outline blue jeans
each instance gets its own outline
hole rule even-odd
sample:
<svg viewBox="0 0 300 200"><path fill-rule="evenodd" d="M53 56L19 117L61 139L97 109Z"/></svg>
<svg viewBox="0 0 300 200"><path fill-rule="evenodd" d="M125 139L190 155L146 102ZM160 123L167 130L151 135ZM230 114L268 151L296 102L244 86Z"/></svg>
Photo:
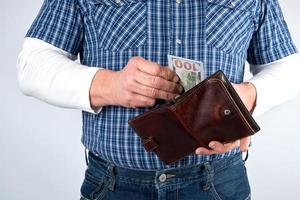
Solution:
<svg viewBox="0 0 300 200"><path fill-rule="evenodd" d="M81 200L197 200L250 200L250 189L245 166L240 153L228 158L204 163L204 164L181 168L153 171L148 171L136 170L118 167L89 152L89 163L85 174L85 178L81 188Z"/></svg>

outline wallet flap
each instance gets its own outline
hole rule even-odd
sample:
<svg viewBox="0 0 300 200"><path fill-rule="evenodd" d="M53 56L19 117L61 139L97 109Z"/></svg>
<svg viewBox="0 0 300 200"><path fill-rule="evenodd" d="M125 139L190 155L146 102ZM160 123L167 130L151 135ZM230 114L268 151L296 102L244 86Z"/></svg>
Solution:
<svg viewBox="0 0 300 200"><path fill-rule="evenodd" d="M191 136L192 136L198 141L200 146L208 147L209 142L213 140L225 143L230 142L256 133L240 111L239 107L235 102L221 80L216 77L212 77L193 90L190 94L186 96L171 107L171 108L180 122L185 126Z"/></svg>
<svg viewBox="0 0 300 200"><path fill-rule="evenodd" d="M252 116L250 112L249 112L239 96L235 90L230 82L222 71L217 71L212 77L212 78L216 78L221 81L226 88L234 102L237 106L239 110L242 114L251 128L252 128L254 132L258 132L260 129L260 128Z"/></svg>

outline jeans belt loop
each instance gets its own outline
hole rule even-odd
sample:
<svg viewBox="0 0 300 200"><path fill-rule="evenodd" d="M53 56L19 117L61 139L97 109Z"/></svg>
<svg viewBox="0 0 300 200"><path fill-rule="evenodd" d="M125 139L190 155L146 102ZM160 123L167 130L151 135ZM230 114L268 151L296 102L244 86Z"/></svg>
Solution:
<svg viewBox="0 0 300 200"><path fill-rule="evenodd" d="M213 182L213 171L211 167L211 164L209 162L205 162L204 165L205 169L207 173L207 178L206 183L203 187L204 192L205 191L209 190Z"/></svg>
<svg viewBox="0 0 300 200"><path fill-rule="evenodd" d="M108 169L108 175L109 179L108 187L112 192L113 190L114 192L116 179L115 174L115 166L111 164L109 164Z"/></svg>

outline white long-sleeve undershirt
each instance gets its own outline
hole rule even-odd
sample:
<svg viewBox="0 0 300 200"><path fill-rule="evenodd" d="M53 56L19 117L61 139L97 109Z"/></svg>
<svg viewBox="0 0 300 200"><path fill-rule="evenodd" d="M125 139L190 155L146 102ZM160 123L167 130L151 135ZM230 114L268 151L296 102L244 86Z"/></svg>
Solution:
<svg viewBox="0 0 300 200"><path fill-rule="evenodd" d="M22 49L19 55L17 63L18 74L18 78L21 90L24 94L35 97L53 105L68 108L80 109L93 113L99 113L102 109L94 110L91 108L89 92L92 81L96 73L100 68L86 66L75 62L77 57L69 53L43 41L35 38L25 38ZM257 116L278 105L290 99L298 94L300 90L299 74L300 68L300 58L299 54L294 54L275 62L264 65L250 66L253 77L248 81L253 83L257 91L257 95L256 106L253 115Z"/></svg>
<svg viewBox="0 0 300 200"><path fill-rule="evenodd" d="M100 68L85 66L76 62L77 57L69 53L41 40L33 38L24 38L23 46L18 58L17 63L18 79L21 90L25 95L32 96L51 104L61 107L79 109L94 113L100 112L101 108L96 111L91 108L89 95L89 91L94 75Z"/></svg>
<svg viewBox="0 0 300 200"><path fill-rule="evenodd" d="M300 80L299 76L300 72L300 57L299 53L285 57L281 59L274 62L263 65L250 65L250 70L253 75L254 76L247 81L253 83L257 91L257 95L256 106L252 115L256 117L277 106L291 99L297 95L300 91Z"/></svg>

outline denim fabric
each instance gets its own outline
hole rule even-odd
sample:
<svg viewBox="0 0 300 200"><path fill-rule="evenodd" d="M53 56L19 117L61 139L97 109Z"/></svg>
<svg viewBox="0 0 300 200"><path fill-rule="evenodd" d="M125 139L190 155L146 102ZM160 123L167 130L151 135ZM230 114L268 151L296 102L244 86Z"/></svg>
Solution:
<svg viewBox="0 0 300 200"><path fill-rule="evenodd" d="M81 200L171 200L191 200L195 199L202 200L250 200L250 188L244 163L241 152L228 158L206 162L201 164L188 167L154 171L150 171L134 170L115 166L99 157L89 152L89 162L84 181L81 188Z"/></svg>

